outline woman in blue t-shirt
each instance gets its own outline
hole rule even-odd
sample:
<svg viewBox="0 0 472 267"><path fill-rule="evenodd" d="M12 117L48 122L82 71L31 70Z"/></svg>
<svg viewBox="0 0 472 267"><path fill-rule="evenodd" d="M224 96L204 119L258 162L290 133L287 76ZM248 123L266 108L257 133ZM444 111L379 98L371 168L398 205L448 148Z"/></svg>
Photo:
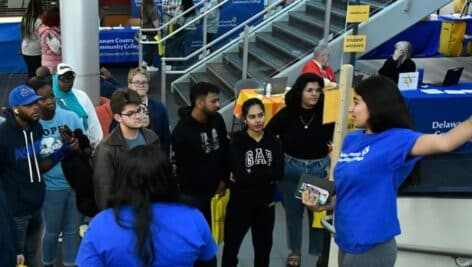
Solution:
<svg viewBox="0 0 472 267"><path fill-rule="evenodd" d="M185 266L192 267L196 262L203 263L209 262L215 258L217 248L210 231L209 227L201 213L197 210L181 203L176 179L172 174L172 170L167 158L157 144L138 146L127 152L125 162L118 179L111 203L112 208L102 211L92 221L82 241L76 261L78 266L95 266Z"/></svg>
<svg viewBox="0 0 472 267"><path fill-rule="evenodd" d="M334 171L334 177L337 194L328 206L319 207L307 192L304 196L303 202L313 210L335 209L336 242L340 248L338 258L339 266L394 266L397 254L395 238L400 232L396 200L398 188L413 169L417 161L423 156L452 151L472 138L472 117L445 134L440 135L420 133L412 130L412 122L402 96L396 85L388 78L381 76L372 76L364 81L355 88L354 100L349 110L354 119L354 127L362 129L348 134L344 139L342 150Z"/></svg>

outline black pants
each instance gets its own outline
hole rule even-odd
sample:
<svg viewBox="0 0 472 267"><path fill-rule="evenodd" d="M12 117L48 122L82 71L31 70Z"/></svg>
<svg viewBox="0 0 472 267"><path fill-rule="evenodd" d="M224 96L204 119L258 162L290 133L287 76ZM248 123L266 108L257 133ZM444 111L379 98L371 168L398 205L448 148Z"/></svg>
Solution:
<svg viewBox="0 0 472 267"><path fill-rule="evenodd" d="M252 234L252 241L254 248L254 266L261 267L268 267L270 260L270 253L272 246L275 211L274 207L271 203L273 199L273 190L269 190L266 194L257 190L247 191L240 191L232 190L229 202L227 208L224 231L224 244L222 262L222 267L236 267L238 263L237 256L243 239L250 227Z"/></svg>
<svg viewBox="0 0 472 267"><path fill-rule="evenodd" d="M40 67L41 65L41 55L35 56L34 56L23 55L24 60L27 67L28 73L28 77L32 77L36 76L36 69Z"/></svg>

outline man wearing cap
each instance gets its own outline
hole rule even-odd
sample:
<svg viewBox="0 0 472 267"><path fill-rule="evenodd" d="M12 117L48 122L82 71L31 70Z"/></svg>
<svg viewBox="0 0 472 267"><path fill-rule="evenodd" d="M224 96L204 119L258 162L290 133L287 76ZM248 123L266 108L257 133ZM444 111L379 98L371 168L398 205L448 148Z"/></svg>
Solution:
<svg viewBox="0 0 472 267"><path fill-rule="evenodd" d="M82 122L87 135L93 147L94 147L103 139L103 133L93 103L85 92L79 89L73 88L73 85L76 74L70 66L64 63L60 63L57 67L57 71L53 78L53 89L57 104L64 109L72 111L77 115L78 115Z"/></svg>
<svg viewBox="0 0 472 267"><path fill-rule="evenodd" d="M39 155L42 133L42 128L38 121L39 117L39 107L37 101L42 98L37 96L31 88L25 85L20 85L12 90L9 96L9 108L5 111L6 121L0 127L0 185L5 193L7 202L15 223L15 250L19 263L23 263L29 266L36 266L37 261L36 257L40 238L41 222L41 215L40 210L43 202L45 189L44 184L41 178L39 163Z"/></svg>

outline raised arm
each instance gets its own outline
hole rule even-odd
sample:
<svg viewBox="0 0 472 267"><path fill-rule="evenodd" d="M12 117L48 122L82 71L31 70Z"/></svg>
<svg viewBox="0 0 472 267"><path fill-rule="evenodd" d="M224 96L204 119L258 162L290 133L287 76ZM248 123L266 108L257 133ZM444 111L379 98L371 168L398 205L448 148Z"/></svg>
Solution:
<svg viewBox="0 0 472 267"><path fill-rule="evenodd" d="M448 133L438 135L434 134L426 134L422 135L418 138L410 152L410 155L417 156L424 156L434 154L444 153L449 152L454 150L468 141L472 138L472 116L471 116L456 127L447 132Z"/></svg>

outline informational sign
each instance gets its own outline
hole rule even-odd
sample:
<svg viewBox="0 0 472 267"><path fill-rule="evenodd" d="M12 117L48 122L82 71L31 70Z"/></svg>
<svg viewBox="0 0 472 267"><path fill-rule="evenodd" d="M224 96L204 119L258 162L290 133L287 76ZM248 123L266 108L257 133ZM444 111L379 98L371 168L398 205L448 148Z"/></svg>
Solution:
<svg viewBox="0 0 472 267"><path fill-rule="evenodd" d="M366 42L367 36L365 35L347 35L344 40L344 52L348 53L349 52L364 52L366 48Z"/></svg>
<svg viewBox="0 0 472 267"><path fill-rule="evenodd" d="M137 31L137 27L130 28L130 27L122 28L124 27L116 27L112 28L101 28L99 32L99 43L100 63L114 63L133 62L137 62L139 57L138 53L138 49L139 49L137 40L134 37Z"/></svg>
<svg viewBox="0 0 472 267"><path fill-rule="evenodd" d="M347 12L347 22L350 23L357 23L364 22L368 21L370 12L370 6L368 5L348 5Z"/></svg>
<svg viewBox="0 0 472 267"><path fill-rule="evenodd" d="M416 90L418 86L418 82L419 74L418 72L408 72L406 73L401 73L399 74L398 87L401 91L410 90Z"/></svg>

